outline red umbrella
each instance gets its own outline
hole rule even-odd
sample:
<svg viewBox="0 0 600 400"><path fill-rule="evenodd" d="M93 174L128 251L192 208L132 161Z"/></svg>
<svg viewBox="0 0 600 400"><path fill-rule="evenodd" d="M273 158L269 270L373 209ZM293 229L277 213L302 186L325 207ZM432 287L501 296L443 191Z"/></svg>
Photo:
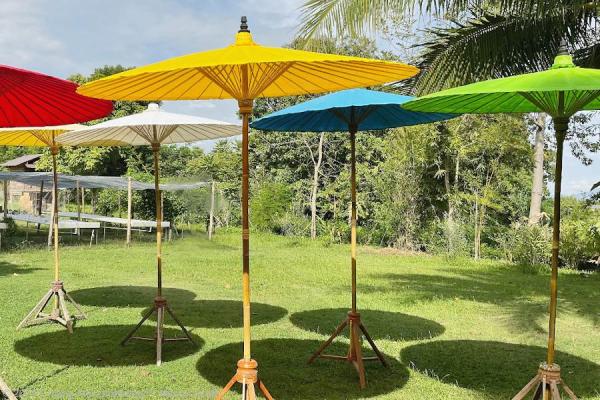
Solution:
<svg viewBox="0 0 600 400"><path fill-rule="evenodd" d="M0 65L0 127L22 127L60 125L84 122L104 117L112 111L112 102L90 98L76 93L78 85L73 82L35 72L4 65Z"/></svg>

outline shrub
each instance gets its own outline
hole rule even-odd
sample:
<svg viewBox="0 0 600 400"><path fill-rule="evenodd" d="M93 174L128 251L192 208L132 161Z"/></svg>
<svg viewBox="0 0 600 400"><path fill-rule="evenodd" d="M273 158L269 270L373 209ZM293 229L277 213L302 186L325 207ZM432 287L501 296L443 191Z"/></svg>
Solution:
<svg viewBox="0 0 600 400"><path fill-rule="evenodd" d="M530 225L519 222L511 225L511 228L496 237L496 241L503 251L504 256L507 260L518 264L534 266L549 265L551 253L551 238L552 232L550 226L540 225Z"/></svg>
<svg viewBox="0 0 600 400"><path fill-rule="evenodd" d="M584 265L593 258L597 258L600 254L600 222L598 222L598 216L592 212L588 212L575 218L565 218L561 224L561 257L568 266L574 268Z"/></svg>
<svg viewBox="0 0 600 400"><path fill-rule="evenodd" d="M468 239L467 230L466 225L459 220L450 220L446 218L442 220L437 219L430 223L422 236L426 251L438 254L442 254L453 257L468 256L471 250L471 244Z"/></svg>
<svg viewBox="0 0 600 400"><path fill-rule="evenodd" d="M281 228L277 222L284 216L290 205L292 198L292 193L288 186L282 183L272 182L268 182L261 185L252 197L250 206L251 212L251 222L256 229L275 232Z"/></svg>

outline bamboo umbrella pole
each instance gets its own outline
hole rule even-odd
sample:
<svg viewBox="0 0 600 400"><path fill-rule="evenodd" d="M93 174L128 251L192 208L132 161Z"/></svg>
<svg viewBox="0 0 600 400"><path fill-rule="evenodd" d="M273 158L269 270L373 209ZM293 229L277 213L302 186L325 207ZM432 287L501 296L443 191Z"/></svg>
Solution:
<svg viewBox="0 0 600 400"><path fill-rule="evenodd" d="M352 299L352 313L357 313L357 304L356 275L357 275L356 268L356 250L357 234L356 230L357 228L356 191L356 133L357 129L355 125L350 127L351 151L351 249Z"/></svg>
<svg viewBox="0 0 600 400"><path fill-rule="evenodd" d="M249 254L249 167L249 120L252 109L252 100L240 102L240 111L242 115L242 221L243 275L242 279L243 289L243 325L244 360L251 361L251 316L250 293L250 277ZM246 88L248 83L247 78L247 66L243 75Z"/></svg>
<svg viewBox="0 0 600 400"><path fill-rule="evenodd" d="M156 240L157 274L157 297L162 297L162 210L160 189L159 182L160 167L159 164L159 155L160 143L152 143L153 158L154 166L155 201L156 219Z"/></svg>
<svg viewBox="0 0 600 400"><path fill-rule="evenodd" d="M553 224L552 249L550 290L549 321L549 330L547 354L547 363L550 367L554 363L555 349L556 316L557 312L557 290L558 272L560 239L560 218L563 152L564 142L568 127L568 118L554 118L554 123L556 131L556 156L554 184Z"/></svg>
<svg viewBox="0 0 600 400"><path fill-rule="evenodd" d="M59 277L60 273L59 268L59 249L58 251L59 240L58 233L59 235L58 223L59 219L58 212L58 187L57 166L57 162L56 157L58 153L58 147L55 142L53 136L53 144L51 148L53 171L53 194L54 198L53 203L53 211L52 226L53 232L54 254L54 280L59 282Z"/></svg>

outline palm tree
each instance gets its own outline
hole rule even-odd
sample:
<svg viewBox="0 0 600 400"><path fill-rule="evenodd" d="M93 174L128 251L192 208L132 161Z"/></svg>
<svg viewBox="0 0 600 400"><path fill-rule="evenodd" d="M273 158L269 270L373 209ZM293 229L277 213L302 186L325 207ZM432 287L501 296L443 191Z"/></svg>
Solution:
<svg viewBox="0 0 600 400"><path fill-rule="evenodd" d="M576 64L592 68L600 68L600 0L537 1L531 0L420 0L307 0L302 7L302 22L298 36L306 43L319 43L317 37L340 35L358 36L385 28L390 18L403 18L417 12L431 16L443 17L448 21L441 26L426 28L424 34L426 40L418 45L422 50L417 65L422 71L416 78L398 84L402 90L416 95L420 95L481 80L543 70L550 66L562 39L566 40L575 55ZM534 151L535 157L529 223L537 223L541 214L541 203L543 192L543 159L546 118L539 116L533 116L535 135Z"/></svg>

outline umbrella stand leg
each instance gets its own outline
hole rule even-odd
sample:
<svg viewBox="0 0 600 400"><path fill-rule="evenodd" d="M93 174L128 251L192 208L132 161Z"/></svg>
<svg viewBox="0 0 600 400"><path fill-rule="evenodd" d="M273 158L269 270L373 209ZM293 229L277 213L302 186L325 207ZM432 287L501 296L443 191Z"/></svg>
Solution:
<svg viewBox="0 0 600 400"><path fill-rule="evenodd" d="M564 141L568 128L569 119L564 117L553 117L556 133L556 154L553 221L552 255L551 266L550 298L549 313L549 331L547 355L547 360L539 365L538 374L511 400L523 400L531 391L535 390L534 398L538 398L541 392L544 400L561 400L560 393L558 388L560 384L571 400L576 400L577 398L570 388L562 381L560 373L560 366L554 362L557 301L557 288L559 257L560 239L560 203ZM559 98L559 103L564 103L564 94L560 93Z"/></svg>
<svg viewBox="0 0 600 400"><path fill-rule="evenodd" d="M351 151L351 250L352 309L330 337L310 358L308 362L310 364L317 358L340 360L353 364L359 376L359 384L361 388L366 388L366 381L364 365L364 361L379 361L387 368L388 364L384 357L375 344L361 320L360 313L357 312L356 287L356 246L357 241L356 230L357 213L356 200L356 154L355 137L357 129L352 124L350 127ZM322 353L346 327L349 327L350 337L349 349L346 356L331 355ZM376 355L376 357L362 357L361 338L363 335Z"/></svg>
<svg viewBox="0 0 600 400"><path fill-rule="evenodd" d="M157 296L155 297L153 306L143 317L130 333L121 341L121 345L125 345L130 339L139 340L154 341L156 348L156 363L159 367L162 362L162 346L164 342L181 341L188 341L194 345L197 345L187 330L176 316L168 305L166 299L162 295L162 210L159 180L160 173L159 156L160 146L157 135L156 128L154 125L154 143L152 143L154 166L156 213L157 222L156 229L157 265ZM185 335L185 337L165 338L163 326L164 320L165 310L177 324ZM157 319L156 332L154 337L133 336L150 316L156 313Z"/></svg>
<svg viewBox="0 0 600 400"><path fill-rule="evenodd" d="M51 228L54 232L53 238L54 246L54 281L50 289L20 323L17 328L18 329L29 326L52 322L57 323L63 326L71 333L73 332L73 325L76 320L83 320L88 317L82 311L79 305L65 291L63 282L59 278L59 254L58 247L59 243L58 232L58 186L56 155L58 154L58 147L53 144L51 150L53 165L53 219ZM67 307L67 301L70 301L79 314L70 314ZM53 300L53 305L50 313L43 313L44 308Z"/></svg>
<svg viewBox="0 0 600 400"><path fill-rule="evenodd" d="M6 399L11 400L17 400L17 398L15 395L5 382L0 377L0 392Z"/></svg>

